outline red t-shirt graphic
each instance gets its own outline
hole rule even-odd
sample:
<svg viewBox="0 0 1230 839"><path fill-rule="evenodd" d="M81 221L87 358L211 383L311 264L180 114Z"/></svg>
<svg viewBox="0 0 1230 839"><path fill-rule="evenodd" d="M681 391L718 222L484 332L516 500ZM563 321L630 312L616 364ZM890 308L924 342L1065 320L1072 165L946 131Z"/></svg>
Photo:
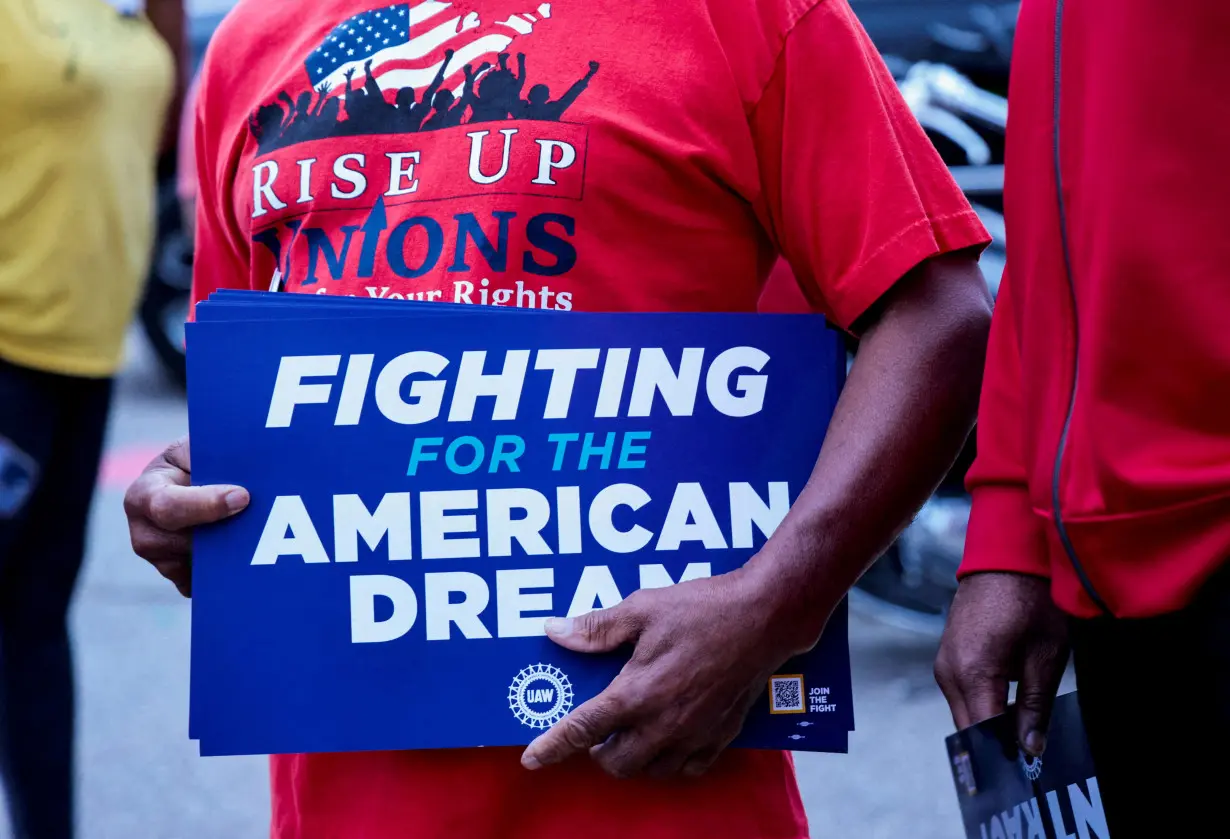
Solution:
<svg viewBox="0 0 1230 839"><path fill-rule="evenodd" d="M910 113L845 0L658 0L636 4L606 0L372 3L361 0L243 0L219 28L203 64L195 129L199 190L194 299L224 287L586 311L754 311L772 265L784 254L809 305L847 328L901 276L927 257L988 242L985 232ZM289 756L271 758L275 839L675 839L795 839L808 835L791 762L784 752L729 751L698 781L611 780L585 758L533 774L520 768L517 749Z"/></svg>

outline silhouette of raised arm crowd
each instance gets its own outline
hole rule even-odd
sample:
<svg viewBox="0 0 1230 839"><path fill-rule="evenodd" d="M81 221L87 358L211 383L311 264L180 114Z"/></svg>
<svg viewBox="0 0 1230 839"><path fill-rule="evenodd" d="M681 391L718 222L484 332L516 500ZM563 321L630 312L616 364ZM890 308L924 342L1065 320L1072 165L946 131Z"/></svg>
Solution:
<svg viewBox="0 0 1230 839"><path fill-rule="evenodd" d="M600 68L598 63L590 60L588 73L555 100L546 84L534 84L522 99L526 76L526 55L518 53L515 73L508 65L509 53L500 53L496 70L487 61L475 68L467 63L461 95L456 97L449 89L440 89L454 52L447 49L438 73L419 100L413 87L401 87L389 103L373 75L370 59L364 66L366 78L362 86L354 86L355 67L345 70L346 87L344 95L331 96L332 89L326 80L313 92L303 91L295 101L283 90L275 102L260 106L249 120L249 127L262 152L310 140L341 136L428 131L479 122L518 119L557 121L576 100Z"/></svg>

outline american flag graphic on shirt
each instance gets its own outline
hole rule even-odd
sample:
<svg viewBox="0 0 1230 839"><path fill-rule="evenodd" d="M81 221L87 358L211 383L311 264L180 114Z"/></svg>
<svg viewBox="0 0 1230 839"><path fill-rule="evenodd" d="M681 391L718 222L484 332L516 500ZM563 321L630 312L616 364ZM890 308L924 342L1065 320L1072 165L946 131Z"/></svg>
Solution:
<svg viewBox="0 0 1230 839"><path fill-rule="evenodd" d="M509 119L559 121L598 73L599 63L591 60L563 77L529 79L535 66L518 43L552 19L552 5L544 2L530 11L508 11L518 8L516 0L494 0L477 4L432 0L375 7L354 15L334 27L308 54L303 65L307 82L295 93L283 89L250 115L249 127L261 154L303 142L333 137L428 132L479 122ZM497 14L489 10L496 4L503 9Z"/></svg>
<svg viewBox="0 0 1230 839"><path fill-rule="evenodd" d="M501 275L514 270L536 278L565 275L576 263L574 202L583 200L590 114L575 106L601 72L596 57L578 57L561 26L570 15L563 7L539 0L426 0L367 8L359 0L345 0L349 7L323 22L305 17L296 58L282 78L272 78L248 115L247 128L254 143L250 181L239 193L251 196L251 241L255 252L269 255L270 291L309 288L329 280L365 282L378 275L416 281L448 260L448 284L454 301L513 304L513 288L498 285ZM572 292L516 279L515 306L570 309ZM569 203L525 212L502 208L510 194ZM443 290L421 284L395 291L367 283L363 290L439 300ZM489 274L467 279L480 263Z"/></svg>
<svg viewBox="0 0 1230 839"><path fill-rule="evenodd" d="M551 3L543 3L533 12L514 14L503 20L483 21L477 12L457 13L452 3L424 0L424 2L396 4L359 13L339 24L306 59L305 65L311 85L316 89L325 84L330 92L339 93L345 90L348 71L361 84L364 78L367 62L371 61L371 74L384 91L406 87L421 89L431 84L445 60L445 49L455 51L444 73L443 86L459 95L464 84L463 67L485 61L495 66L498 54L508 48L517 37L531 34L535 24L551 16Z"/></svg>

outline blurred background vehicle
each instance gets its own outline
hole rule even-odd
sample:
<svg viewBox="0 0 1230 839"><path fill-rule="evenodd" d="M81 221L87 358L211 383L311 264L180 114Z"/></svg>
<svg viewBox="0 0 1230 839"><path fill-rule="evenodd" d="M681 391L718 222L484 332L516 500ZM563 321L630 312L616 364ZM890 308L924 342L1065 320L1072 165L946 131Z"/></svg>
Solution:
<svg viewBox="0 0 1230 839"><path fill-rule="evenodd" d="M888 58L910 63L921 61L948 64L967 76L977 85L994 93L1006 95L1012 42L1019 2L972 2L968 0L850 0L851 6L881 52Z"/></svg>
<svg viewBox="0 0 1230 839"><path fill-rule="evenodd" d="M912 109L994 239L981 261L992 295L997 292L1005 261L1003 210L1003 158L1007 85L1018 2L971 2L967 0L849 0L882 54ZM963 548L970 501L962 482L976 450L973 436L943 484L892 548L866 574L851 597L856 609L897 626L939 636L956 583L955 575ZM191 207L183 206L177 185L176 156L171 154L160 164L157 243L139 316L142 330L167 375L182 388L186 378L182 328L188 311L192 266ZM189 4L189 35L194 72L209 41L233 0ZM780 278L790 270L783 263L776 271ZM179 142L191 143L190 133Z"/></svg>

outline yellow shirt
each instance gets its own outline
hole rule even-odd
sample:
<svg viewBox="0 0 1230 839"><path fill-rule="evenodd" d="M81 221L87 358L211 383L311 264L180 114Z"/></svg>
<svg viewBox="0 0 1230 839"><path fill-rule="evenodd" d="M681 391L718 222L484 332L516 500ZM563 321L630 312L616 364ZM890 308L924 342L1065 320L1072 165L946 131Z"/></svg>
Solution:
<svg viewBox="0 0 1230 839"><path fill-rule="evenodd" d="M140 294L153 247L156 153L175 78L171 52L144 17L124 17L102 0L0 0L0 356L19 365L70 375L97 377L113 374L120 364L124 337Z"/></svg>

